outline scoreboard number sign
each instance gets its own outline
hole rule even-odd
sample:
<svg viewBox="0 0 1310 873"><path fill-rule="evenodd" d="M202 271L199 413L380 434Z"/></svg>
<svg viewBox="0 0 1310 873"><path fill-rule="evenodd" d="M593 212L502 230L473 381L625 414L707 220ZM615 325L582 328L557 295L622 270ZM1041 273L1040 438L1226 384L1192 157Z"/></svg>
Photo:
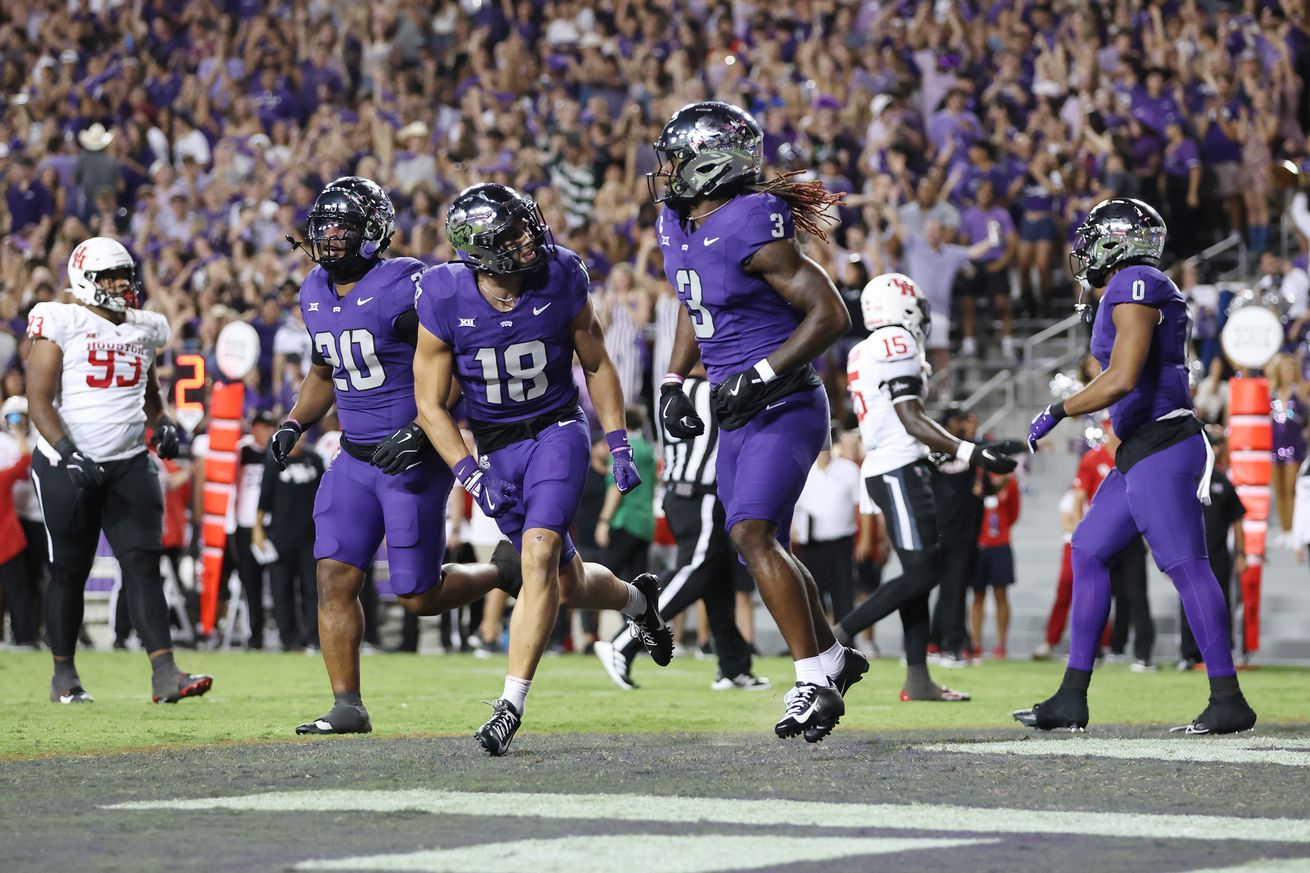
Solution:
<svg viewBox="0 0 1310 873"><path fill-rule="evenodd" d="M204 356L197 354L184 354L178 356L175 362L176 378L174 384L174 405L176 421L189 433L193 433L205 416L205 388L207 380L206 363Z"/></svg>

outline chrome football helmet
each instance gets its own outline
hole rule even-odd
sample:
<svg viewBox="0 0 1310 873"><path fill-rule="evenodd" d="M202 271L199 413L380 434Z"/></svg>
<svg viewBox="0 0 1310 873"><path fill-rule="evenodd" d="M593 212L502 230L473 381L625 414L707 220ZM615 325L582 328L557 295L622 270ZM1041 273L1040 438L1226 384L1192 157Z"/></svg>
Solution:
<svg viewBox="0 0 1310 873"><path fill-rule="evenodd" d="M658 161L657 170L646 175L653 202L666 204L678 211L684 211L697 201L724 193L740 185L759 181L762 169L764 138L761 126L749 113L737 106L717 101L707 101L685 105L672 116L653 145Z"/></svg>

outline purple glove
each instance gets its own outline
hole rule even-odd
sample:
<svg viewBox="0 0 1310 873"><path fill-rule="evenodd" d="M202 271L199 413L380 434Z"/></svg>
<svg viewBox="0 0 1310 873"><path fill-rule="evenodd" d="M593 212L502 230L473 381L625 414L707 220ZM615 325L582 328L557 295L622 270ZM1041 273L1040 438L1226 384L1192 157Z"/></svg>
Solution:
<svg viewBox="0 0 1310 873"><path fill-rule="evenodd" d="M1049 433L1066 416L1063 401L1049 406L1034 418L1030 425L1027 442L1030 453L1036 453L1038 441Z"/></svg>
<svg viewBox="0 0 1310 873"><path fill-rule="evenodd" d="M612 456L613 462L612 470L616 485L621 494L626 494L641 485L642 480L632 457L632 451L626 432L622 430L615 430L606 433L605 437Z"/></svg>
<svg viewBox="0 0 1310 873"><path fill-rule="evenodd" d="M455 465L452 471L466 491L474 498L485 515L491 518L498 518L518 503L518 489L515 484L492 476L490 468L479 466L471 456L466 456Z"/></svg>

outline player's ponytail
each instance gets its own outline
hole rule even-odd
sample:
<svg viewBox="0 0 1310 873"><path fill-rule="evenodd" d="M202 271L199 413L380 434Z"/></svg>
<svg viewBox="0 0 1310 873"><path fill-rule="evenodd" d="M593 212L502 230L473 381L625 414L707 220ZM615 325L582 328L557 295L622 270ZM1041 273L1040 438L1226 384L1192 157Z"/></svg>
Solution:
<svg viewBox="0 0 1310 873"><path fill-rule="evenodd" d="M835 225L839 221L827 212L828 208L841 202L845 195L828 191L820 181L798 182L790 180L804 171L795 170L776 176L771 180L750 186L751 191L774 194L787 202L792 212L795 225L804 231L826 242L828 238L823 225Z"/></svg>

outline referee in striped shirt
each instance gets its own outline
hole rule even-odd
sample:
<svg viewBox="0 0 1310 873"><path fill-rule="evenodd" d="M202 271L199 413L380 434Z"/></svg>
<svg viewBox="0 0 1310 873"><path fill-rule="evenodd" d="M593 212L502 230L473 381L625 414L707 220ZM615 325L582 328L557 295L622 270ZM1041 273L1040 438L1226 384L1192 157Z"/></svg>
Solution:
<svg viewBox="0 0 1310 873"><path fill-rule="evenodd" d="M683 441L661 432L664 456L663 473L665 515L678 547L678 569L663 582L659 603L660 614L668 620L704 598L719 663L719 674L711 687L715 690L761 690L769 688L769 680L751 674L751 649L736 627L734 573L738 558L725 531L726 513L716 493L715 463L720 431L711 409L710 388L703 369L698 367L682 386L706 425L705 434ZM635 689L630 666L642 646L627 627L610 642L597 642L594 650L612 681L622 689Z"/></svg>

